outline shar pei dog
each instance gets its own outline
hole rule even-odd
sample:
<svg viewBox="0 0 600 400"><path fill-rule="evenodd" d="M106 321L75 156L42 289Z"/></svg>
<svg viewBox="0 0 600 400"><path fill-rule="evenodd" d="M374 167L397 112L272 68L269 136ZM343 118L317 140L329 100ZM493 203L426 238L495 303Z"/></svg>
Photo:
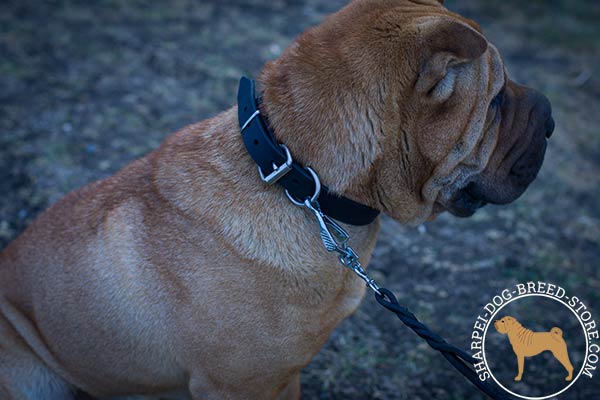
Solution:
<svg viewBox="0 0 600 400"><path fill-rule="evenodd" d="M324 184L319 196L309 200L345 229L364 266L368 264L379 229L379 211L404 224L417 225L445 211L467 217L487 203L506 204L519 197L538 174L553 126L550 103L542 94L509 80L501 56L476 23L449 11L437 0L356 0L296 38L280 58L266 64L259 77L259 101L246 95L245 107L234 106L212 118L186 127L166 139L156 150L113 175L72 192L45 211L0 254L0 398L10 400L66 400L78 389L97 397L181 393L194 399L299 399L301 372L338 324L359 306L366 287L350 270L339 267L336 255L324 251L313 214L289 201L280 185L264 183L248 150L260 140L247 141L245 136L268 128L272 142L286 146L290 162L262 160L261 171L270 183L280 178L290 189L314 175ZM291 199L306 201L297 191Z"/></svg>
<svg viewBox="0 0 600 400"><path fill-rule="evenodd" d="M550 351L553 355L568 372L565 381L571 381L573 376L573 366L569 358L567 345L563 337L563 333L561 329L557 327L553 327L549 332L534 332L526 328L515 318L511 316L506 316L494 322L494 327L499 333L507 335L518 362L518 373L514 380L521 381L524 369L524 365L525 357L531 357L539 354L545 351Z"/></svg>

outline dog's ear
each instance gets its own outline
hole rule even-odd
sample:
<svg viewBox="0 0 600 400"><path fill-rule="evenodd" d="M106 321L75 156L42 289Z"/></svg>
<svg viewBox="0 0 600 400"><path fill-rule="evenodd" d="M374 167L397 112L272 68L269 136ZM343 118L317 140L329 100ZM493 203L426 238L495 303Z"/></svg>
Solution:
<svg viewBox="0 0 600 400"><path fill-rule="evenodd" d="M439 3L443 5L444 4L444 0L438 0Z"/></svg>
<svg viewBox="0 0 600 400"><path fill-rule="evenodd" d="M484 36L472 27L453 18L436 16L421 18L417 25L418 33L422 39L424 60L420 69L416 89L424 93L431 93L435 87L448 75L448 67L453 65L472 61L482 56L487 51L488 43ZM448 85L442 85L442 89L453 86L450 81Z"/></svg>

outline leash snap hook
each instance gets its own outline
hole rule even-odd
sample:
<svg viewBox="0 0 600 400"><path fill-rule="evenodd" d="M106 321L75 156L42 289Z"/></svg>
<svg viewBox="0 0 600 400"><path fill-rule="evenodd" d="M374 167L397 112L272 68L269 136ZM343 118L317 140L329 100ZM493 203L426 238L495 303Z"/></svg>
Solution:
<svg viewBox="0 0 600 400"><path fill-rule="evenodd" d="M346 246L349 239L348 233L332 219L321 211L318 202L311 202L311 200L307 198L303 205L313 213L317 220L320 230L320 236L325 249L329 252L336 252L340 254L340 257L348 255L348 249L354 253L351 249Z"/></svg>
<svg viewBox="0 0 600 400"><path fill-rule="evenodd" d="M297 200L286 190L286 195L291 202L299 207L303 207L311 211L317 220L320 230L320 236L323 245L328 252L333 252L337 253L339 262L345 267L350 269L372 289L377 295L382 296L380 289L376 282L370 278L360 263L359 257L353 249L347 244L349 240L349 233L344 229L330 217L323 213L317 200L321 187L320 181L313 169L307 168L314 180L315 184L315 193L311 198L307 197L301 202Z"/></svg>
<svg viewBox="0 0 600 400"><path fill-rule="evenodd" d="M349 268L360 278L366 283L369 288L375 292L375 294L381 297L385 297L384 296L381 291L379 286L366 272L361 265L357 260L353 263L347 266L343 260L342 262L342 258L340 255L340 262Z"/></svg>

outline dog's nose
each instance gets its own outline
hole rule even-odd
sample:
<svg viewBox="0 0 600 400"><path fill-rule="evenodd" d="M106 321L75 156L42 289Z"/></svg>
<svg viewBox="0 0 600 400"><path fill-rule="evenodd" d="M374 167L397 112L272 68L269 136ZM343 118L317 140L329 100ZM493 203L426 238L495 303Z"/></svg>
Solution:
<svg viewBox="0 0 600 400"><path fill-rule="evenodd" d="M553 132L554 132L555 126L555 122L552 116L549 116L549 117L546 122L545 129L546 129L546 133L545 134L546 138L550 138L551 137Z"/></svg>

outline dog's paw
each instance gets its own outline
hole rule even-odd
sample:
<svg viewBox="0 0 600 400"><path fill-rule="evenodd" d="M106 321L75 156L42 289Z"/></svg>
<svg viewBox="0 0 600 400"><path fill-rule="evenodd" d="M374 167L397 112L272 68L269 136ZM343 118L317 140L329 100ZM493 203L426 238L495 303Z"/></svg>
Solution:
<svg viewBox="0 0 600 400"><path fill-rule="evenodd" d="M572 376L570 375L566 377L565 380L566 381L572 381Z"/></svg>
<svg viewBox="0 0 600 400"><path fill-rule="evenodd" d="M522 377L521 376L517 376L513 379L518 382L521 381Z"/></svg>

